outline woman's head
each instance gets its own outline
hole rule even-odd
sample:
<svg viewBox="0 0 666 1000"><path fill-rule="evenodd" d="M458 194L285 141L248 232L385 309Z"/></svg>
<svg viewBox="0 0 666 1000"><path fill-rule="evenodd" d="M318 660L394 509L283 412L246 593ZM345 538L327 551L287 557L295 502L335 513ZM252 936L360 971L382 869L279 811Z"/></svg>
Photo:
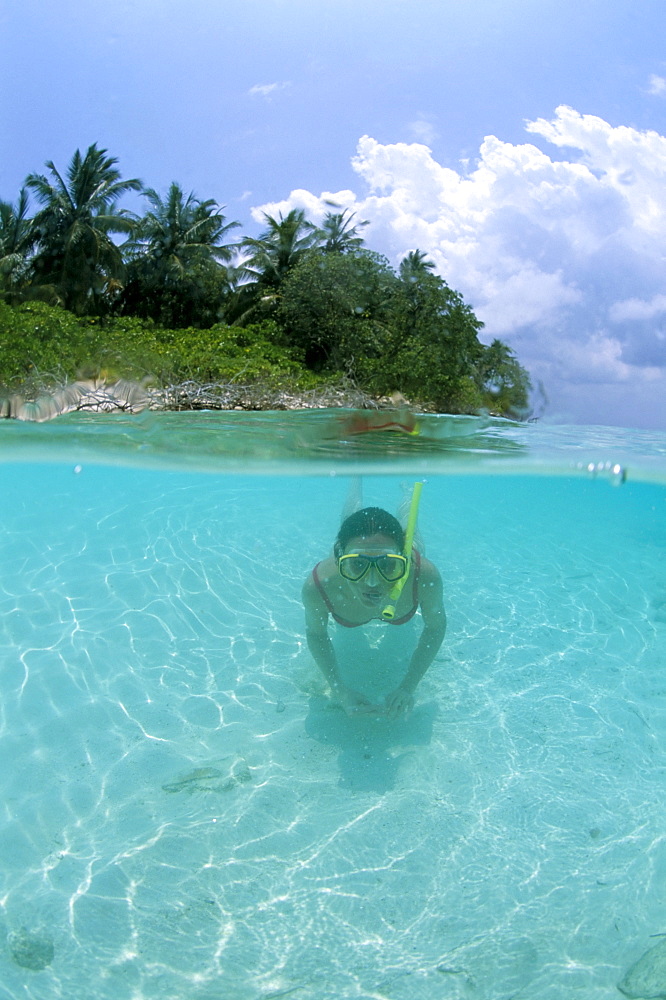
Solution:
<svg viewBox="0 0 666 1000"><path fill-rule="evenodd" d="M337 559L345 553L345 549L352 539L365 539L380 535L394 543L396 551L402 553L404 546L404 532L398 520L388 512L378 507L367 507L353 513L342 523L334 545L334 554Z"/></svg>

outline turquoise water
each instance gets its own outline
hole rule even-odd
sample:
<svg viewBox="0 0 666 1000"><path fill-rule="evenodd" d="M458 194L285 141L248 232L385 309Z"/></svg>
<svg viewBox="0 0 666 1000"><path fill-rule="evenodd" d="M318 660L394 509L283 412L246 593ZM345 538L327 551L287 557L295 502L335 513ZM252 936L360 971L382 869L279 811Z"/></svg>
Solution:
<svg viewBox="0 0 666 1000"><path fill-rule="evenodd" d="M265 1000L276 997L406 1000L611 997L627 969L666 932L666 701L666 435L608 429L550 428L437 417L424 421L420 436L350 433L343 413L70 417L40 426L4 422L1 431L0 734L0 998L132 1000ZM408 719L349 718L328 704L321 679L305 646L300 586L314 563L330 550L351 473L364 472L365 501L396 509L403 484L426 472L420 523L429 556L443 572L449 629L445 644L417 690L416 709ZM380 695L403 670L419 631L418 618L396 630L379 624L334 634L341 659L361 690Z"/></svg>

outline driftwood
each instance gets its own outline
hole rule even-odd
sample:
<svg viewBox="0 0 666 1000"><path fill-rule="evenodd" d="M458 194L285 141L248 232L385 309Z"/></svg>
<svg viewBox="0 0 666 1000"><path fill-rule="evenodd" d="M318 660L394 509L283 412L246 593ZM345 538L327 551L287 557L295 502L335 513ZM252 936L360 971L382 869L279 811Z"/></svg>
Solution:
<svg viewBox="0 0 666 1000"><path fill-rule="evenodd" d="M68 384L51 391L43 391L27 399L24 394L17 393L0 398L0 417L39 422L47 421L59 415L75 411L110 412L137 412L149 406L148 390L140 383L124 380L119 380L111 384L94 380L85 380Z"/></svg>
<svg viewBox="0 0 666 1000"><path fill-rule="evenodd" d="M334 408L369 409L393 408L408 403L400 396L374 398L350 383L344 382L336 386L325 386L303 392L292 392L259 384L214 383L204 384L188 381L159 388L149 387L145 384L122 379L111 383L100 380L83 380L64 385L51 391L44 390L0 396L0 417L27 421L42 422L70 412L86 412L105 413L118 412L135 413L145 409L169 411L194 410L243 410L250 411Z"/></svg>
<svg viewBox="0 0 666 1000"><path fill-rule="evenodd" d="M234 383L222 384L201 384L194 382L185 382L155 391L150 406L155 409L180 410L218 409L223 410L279 410L339 407L360 408L377 408L381 403L352 385L324 387L301 392L291 392L258 384L242 386Z"/></svg>

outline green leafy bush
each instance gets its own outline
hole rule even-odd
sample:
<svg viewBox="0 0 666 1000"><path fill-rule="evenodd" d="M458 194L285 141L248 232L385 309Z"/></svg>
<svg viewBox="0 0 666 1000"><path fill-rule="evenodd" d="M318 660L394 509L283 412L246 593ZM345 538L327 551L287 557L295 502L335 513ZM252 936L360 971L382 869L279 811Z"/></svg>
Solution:
<svg viewBox="0 0 666 1000"><path fill-rule="evenodd" d="M201 382L237 382L250 384L259 381L275 384L292 381L302 387L308 387L316 381L298 360L298 352L275 343L275 325L267 322L240 328L220 324L208 329L161 330L156 334L156 349L161 362L161 378L176 381L194 380Z"/></svg>
<svg viewBox="0 0 666 1000"><path fill-rule="evenodd" d="M158 385L191 380L205 383L233 381L248 384L261 381L271 385L293 385L301 389L314 387L319 380L299 362L297 350L281 346L275 324L268 323L242 328L219 325L206 330L196 329L171 330L159 327L149 320L122 317L104 321L94 318L79 318L61 308L34 301L11 307L0 301L0 383L12 390L29 381L48 386L79 378L101 377L150 378Z"/></svg>
<svg viewBox="0 0 666 1000"><path fill-rule="evenodd" d="M35 376L49 376L60 381L74 371L88 352L88 332L86 326L70 313L42 302L29 302L12 308L0 300L0 383L13 387Z"/></svg>

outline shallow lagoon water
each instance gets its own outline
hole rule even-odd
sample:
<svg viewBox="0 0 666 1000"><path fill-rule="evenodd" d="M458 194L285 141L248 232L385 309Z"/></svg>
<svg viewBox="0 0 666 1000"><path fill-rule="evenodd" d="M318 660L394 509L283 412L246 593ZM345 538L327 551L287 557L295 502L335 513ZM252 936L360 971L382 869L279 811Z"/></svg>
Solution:
<svg viewBox="0 0 666 1000"><path fill-rule="evenodd" d="M423 420L421 435L357 434L344 412L318 414L179 414L133 418L71 416L40 426L4 423L0 428L2 582L0 586L0 790L0 997L265 1000L276 997L407 1000L610 997L629 967L666 932L666 803L666 437L659 433L552 427L433 417ZM408 719L354 718L331 708L304 642L300 587L310 568L330 549L351 474L363 472L366 502L396 509L403 485L427 475L419 521L429 556L443 572L449 629L445 645L418 688L416 708ZM347 670L362 662L362 688L378 696L405 665L418 633L418 618L398 629L375 624L334 635Z"/></svg>

